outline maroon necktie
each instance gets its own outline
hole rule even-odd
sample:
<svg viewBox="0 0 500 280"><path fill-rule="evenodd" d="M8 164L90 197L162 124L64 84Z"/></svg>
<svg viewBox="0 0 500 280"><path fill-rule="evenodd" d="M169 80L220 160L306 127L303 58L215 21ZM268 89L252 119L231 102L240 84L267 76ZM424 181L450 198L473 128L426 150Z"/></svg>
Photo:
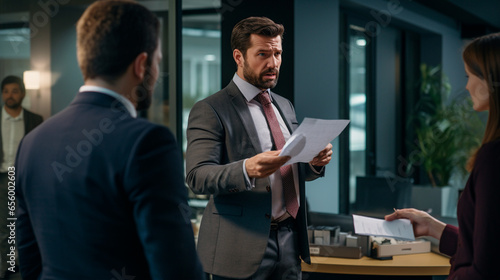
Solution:
<svg viewBox="0 0 500 280"><path fill-rule="evenodd" d="M278 150L282 149L285 143L285 140L275 113L271 103L269 95L267 91L263 91L257 95L257 100L262 104L268 125L269 125L274 142L275 145ZM294 218L296 217L299 208L296 195L294 182L292 169L292 165L281 166L280 171L281 175L285 200L285 205L288 213Z"/></svg>

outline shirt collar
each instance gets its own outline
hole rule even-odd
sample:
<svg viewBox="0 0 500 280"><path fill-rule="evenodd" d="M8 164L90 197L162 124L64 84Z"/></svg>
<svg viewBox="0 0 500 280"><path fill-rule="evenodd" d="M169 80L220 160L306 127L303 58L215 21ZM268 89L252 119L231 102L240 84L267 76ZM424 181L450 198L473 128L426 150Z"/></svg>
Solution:
<svg viewBox="0 0 500 280"><path fill-rule="evenodd" d="M96 92L105 94L115 98L116 99L121 102L130 114L132 117L136 118L137 116L137 112L131 101L126 98L122 95L115 92L109 89L102 87L85 85L80 87L80 92Z"/></svg>
<svg viewBox="0 0 500 280"><path fill-rule="evenodd" d="M12 117L10 114L9 115L5 109L5 105L3 106L2 107L2 121L8 120L12 120L16 121L19 120L24 120L24 109L21 109L21 113L16 117Z"/></svg>
<svg viewBox="0 0 500 280"><path fill-rule="evenodd" d="M258 88L239 77L237 73L235 73L233 77L234 82L238 88L242 93L246 100L249 102L255 98L262 90ZM272 102L272 99L271 94L269 94L269 95ZM267 89L268 93L270 93L269 89Z"/></svg>

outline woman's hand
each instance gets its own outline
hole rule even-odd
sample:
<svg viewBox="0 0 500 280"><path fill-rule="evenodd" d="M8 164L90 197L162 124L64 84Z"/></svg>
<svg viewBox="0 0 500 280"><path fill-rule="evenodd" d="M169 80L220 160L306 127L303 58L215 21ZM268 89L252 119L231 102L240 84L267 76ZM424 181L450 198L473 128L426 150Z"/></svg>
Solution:
<svg viewBox="0 0 500 280"><path fill-rule="evenodd" d="M436 219L430 215L426 212L411 208L408 209L403 209L397 210L393 213L385 216L385 221L392 221L398 219L409 219L413 226L415 237L426 236L430 236L440 240L442 233L446 226L446 224Z"/></svg>

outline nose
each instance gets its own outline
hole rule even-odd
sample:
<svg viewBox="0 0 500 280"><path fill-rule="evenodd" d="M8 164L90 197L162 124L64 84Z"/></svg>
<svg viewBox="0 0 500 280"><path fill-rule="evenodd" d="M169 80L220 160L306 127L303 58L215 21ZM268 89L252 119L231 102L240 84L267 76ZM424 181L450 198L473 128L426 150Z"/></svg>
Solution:
<svg viewBox="0 0 500 280"><path fill-rule="evenodd" d="M268 68L272 69L276 69L279 65L279 58L275 57L276 56L271 56L268 62Z"/></svg>

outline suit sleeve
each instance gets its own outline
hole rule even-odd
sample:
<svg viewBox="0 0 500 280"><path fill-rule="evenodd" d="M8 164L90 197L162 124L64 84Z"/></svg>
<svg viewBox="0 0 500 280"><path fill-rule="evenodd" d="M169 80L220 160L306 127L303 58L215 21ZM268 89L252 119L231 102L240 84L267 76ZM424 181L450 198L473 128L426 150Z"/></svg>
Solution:
<svg viewBox="0 0 500 280"><path fill-rule="evenodd" d="M204 274L195 247L193 230L190 220L190 208L187 203L187 189L184 184L184 180L181 155L173 135L164 127L157 126L146 132L140 137L132 151L132 156L129 160L125 180L125 189L131 203L138 234L144 249L145 256L148 262L153 279L204 279Z"/></svg>
<svg viewBox="0 0 500 280"><path fill-rule="evenodd" d="M447 224L442 234L439 244L439 251L449 256L454 256L457 248L458 238L458 228L452 225Z"/></svg>
<svg viewBox="0 0 500 280"><path fill-rule="evenodd" d="M20 271L23 279L26 280L38 279L38 277L41 273L42 269L42 263L41 256L36 238L35 237L32 225L22 190L23 188L20 180L21 176L16 174L16 200L17 204L16 211L16 242L19 255ZM16 173L18 173L20 171L16 164ZM22 141L19 146L21 149Z"/></svg>
<svg viewBox="0 0 500 280"><path fill-rule="evenodd" d="M324 166L322 167L320 171L315 170L315 167L308 163L305 163L305 181L312 181L320 177L324 177L325 175L325 171L326 167Z"/></svg>
<svg viewBox="0 0 500 280"><path fill-rule="evenodd" d="M500 148L498 144L486 144L478 153L476 159L476 163L472 174L474 187L475 201L474 225L472 231L472 236L464 236L460 238L467 238L472 240L472 252L459 252L472 254L472 263L469 265L463 265L457 266L454 272L449 279L498 279L498 270L497 266L500 261L500 255L496 252L500 252L500 244L497 239L500 234L500 220L498 216L500 212L500 204L498 201L500 194L499 181L500 183ZM456 254L459 254L458 249Z"/></svg>
<svg viewBox="0 0 500 280"><path fill-rule="evenodd" d="M206 102L200 101L193 106L189 118L187 132L187 138L188 144L186 152L186 181L189 186L195 193L204 194L217 194L230 193L236 190L246 190L246 181L243 170L243 159L229 163L225 138L225 129L233 129L230 127L224 128L222 123L216 111Z"/></svg>

